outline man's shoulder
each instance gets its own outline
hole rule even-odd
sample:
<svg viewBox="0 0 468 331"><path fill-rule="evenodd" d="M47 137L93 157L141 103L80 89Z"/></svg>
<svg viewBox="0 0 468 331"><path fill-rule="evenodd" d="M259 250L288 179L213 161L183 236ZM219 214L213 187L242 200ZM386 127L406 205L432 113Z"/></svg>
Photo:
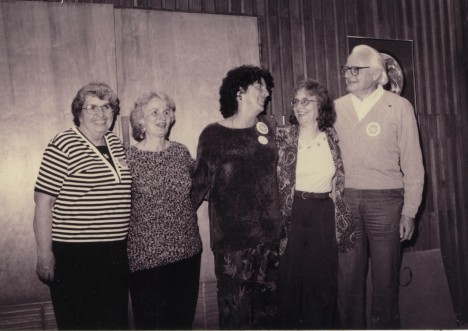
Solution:
<svg viewBox="0 0 468 331"><path fill-rule="evenodd" d="M384 89L383 99L389 102L393 102L393 103L412 107L411 103L405 98L395 93L385 90Z"/></svg>
<svg viewBox="0 0 468 331"><path fill-rule="evenodd" d="M351 94L347 94L334 100L334 105L336 110L339 110L346 105L351 105Z"/></svg>

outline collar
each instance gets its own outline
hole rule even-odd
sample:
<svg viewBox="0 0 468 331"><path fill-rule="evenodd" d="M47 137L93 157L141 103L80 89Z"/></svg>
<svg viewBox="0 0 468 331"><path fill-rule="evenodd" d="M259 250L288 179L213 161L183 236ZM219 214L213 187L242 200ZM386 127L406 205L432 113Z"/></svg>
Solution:
<svg viewBox="0 0 468 331"><path fill-rule="evenodd" d="M379 84L375 91L370 94L370 95L363 99L362 100L353 94L351 94L351 97L353 104L375 104L380 98L384 93L384 91L383 87Z"/></svg>

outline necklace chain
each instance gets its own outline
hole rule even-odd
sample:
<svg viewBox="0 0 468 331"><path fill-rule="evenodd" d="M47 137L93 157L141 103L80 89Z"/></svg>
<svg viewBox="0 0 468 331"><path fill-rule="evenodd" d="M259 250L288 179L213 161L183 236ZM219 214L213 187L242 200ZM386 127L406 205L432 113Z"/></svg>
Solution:
<svg viewBox="0 0 468 331"><path fill-rule="evenodd" d="M315 146L320 147L321 145L320 140L322 139L318 139L320 136L320 132L319 135L312 139L307 141L303 139L298 139L298 149L300 150L305 149L305 148L309 150L310 149L315 145ZM317 140L318 140L316 143L314 142ZM301 140L302 140L302 144L301 141Z"/></svg>

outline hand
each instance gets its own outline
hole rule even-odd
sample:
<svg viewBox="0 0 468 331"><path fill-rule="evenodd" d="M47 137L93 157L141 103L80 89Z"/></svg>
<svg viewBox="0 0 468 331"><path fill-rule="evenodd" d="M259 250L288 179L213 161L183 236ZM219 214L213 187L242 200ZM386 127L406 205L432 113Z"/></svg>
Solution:
<svg viewBox="0 0 468 331"><path fill-rule="evenodd" d="M41 281L46 284L48 285L53 282L54 278L55 260L54 254L50 251L49 252L38 254L36 270L36 273Z"/></svg>
<svg viewBox="0 0 468 331"><path fill-rule="evenodd" d="M415 219L408 216L402 215L400 221L399 228L400 238L400 242L411 239L414 233L415 227Z"/></svg>

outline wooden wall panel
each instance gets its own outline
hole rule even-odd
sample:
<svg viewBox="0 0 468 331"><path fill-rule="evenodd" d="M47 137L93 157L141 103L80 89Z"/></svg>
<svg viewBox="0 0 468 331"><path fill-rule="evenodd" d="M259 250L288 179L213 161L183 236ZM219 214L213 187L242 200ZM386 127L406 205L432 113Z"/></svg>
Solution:
<svg viewBox="0 0 468 331"><path fill-rule="evenodd" d="M192 0L180 2L165 0L148 0L148 8L156 8L161 10L198 12L257 16L260 36L260 53L261 63L270 69L277 83L272 104L270 110L280 123L289 113L288 103L294 83L305 78L314 78L328 85L332 95L339 96L345 94L345 86L337 68L345 62L348 53L347 36L357 36L377 38L413 40L416 90L416 109L421 132L421 140L426 168L427 181L423 209L418 224L418 239L406 250L426 250L440 247L454 257L449 266L457 276L458 284L467 279L464 255L468 251L466 227L468 216L468 175L468 160L468 138L467 95L468 11L468 0ZM121 8L134 7L144 7L146 0L114 0L115 6ZM86 2L86 0L64 0L72 2ZM457 230L450 230L453 223ZM459 294L458 303L463 300ZM97 2L110 0L92 0Z"/></svg>
<svg viewBox="0 0 468 331"><path fill-rule="evenodd" d="M34 209L33 190L43 151L52 137L59 132L73 126L70 104L78 89L91 80L103 80L116 87L113 5L96 5L70 4L65 6L55 3L33 2L0 2L0 76L3 80L0 84L0 156L0 181L2 188L0 192L0 249L0 306L27 302L42 301L48 297L48 288L40 282L35 275L36 249L32 225Z"/></svg>
<svg viewBox="0 0 468 331"><path fill-rule="evenodd" d="M345 94L345 85L338 69L346 60L348 52L347 36L358 36L375 38L413 40L416 110L420 127L421 143L424 155L427 182L418 224L418 239L406 247L407 251L432 249L440 247L453 257L447 259L447 265L459 279L466 279L461 270L463 252L467 234L463 227L468 217L467 186L467 162L465 154L468 136L462 128L467 126L466 103L466 82L461 78L464 58L463 43L460 18L466 17L467 0L365 0L291 0L287 1L273 0L253 0L254 13L258 18L261 41L261 59L263 64L271 70L276 82L271 111L280 123L289 116L290 109L288 104L294 84L305 78L314 78L326 84L335 97ZM239 14L239 2L245 7L247 0L229 1L226 13L226 2L202 0L201 11L222 13Z"/></svg>

